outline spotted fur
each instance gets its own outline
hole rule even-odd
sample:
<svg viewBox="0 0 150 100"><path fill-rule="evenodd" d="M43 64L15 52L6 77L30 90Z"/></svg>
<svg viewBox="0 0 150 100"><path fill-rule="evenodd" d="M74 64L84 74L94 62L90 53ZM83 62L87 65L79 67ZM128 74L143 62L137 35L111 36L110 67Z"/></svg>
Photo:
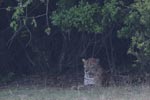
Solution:
<svg viewBox="0 0 150 100"><path fill-rule="evenodd" d="M102 85L102 78L103 70L100 65L99 63L99 59L93 58L89 58L86 60L87 59L82 59L84 66L84 85L93 85L98 86Z"/></svg>

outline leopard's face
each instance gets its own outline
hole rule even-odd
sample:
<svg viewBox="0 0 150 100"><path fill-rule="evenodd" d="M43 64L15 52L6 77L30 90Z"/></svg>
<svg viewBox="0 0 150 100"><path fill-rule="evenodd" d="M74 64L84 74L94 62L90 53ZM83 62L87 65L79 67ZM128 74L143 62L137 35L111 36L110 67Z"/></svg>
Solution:
<svg viewBox="0 0 150 100"><path fill-rule="evenodd" d="M91 58L90 58L86 60L83 60L84 66L84 73L86 74L91 78L95 76L95 73L98 66L98 62L99 63L97 59Z"/></svg>
<svg viewBox="0 0 150 100"><path fill-rule="evenodd" d="M85 68L84 71L85 74L88 75L89 78L93 78L95 76L96 68Z"/></svg>

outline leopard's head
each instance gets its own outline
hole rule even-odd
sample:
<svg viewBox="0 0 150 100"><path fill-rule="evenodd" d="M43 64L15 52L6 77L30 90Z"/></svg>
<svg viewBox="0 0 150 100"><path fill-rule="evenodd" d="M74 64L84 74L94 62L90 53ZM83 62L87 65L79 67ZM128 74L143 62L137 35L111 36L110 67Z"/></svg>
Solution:
<svg viewBox="0 0 150 100"><path fill-rule="evenodd" d="M84 66L84 71L85 75L86 75L91 78L94 77L98 67L99 67L99 59L93 58L88 58L90 59L85 60L87 59L82 59Z"/></svg>

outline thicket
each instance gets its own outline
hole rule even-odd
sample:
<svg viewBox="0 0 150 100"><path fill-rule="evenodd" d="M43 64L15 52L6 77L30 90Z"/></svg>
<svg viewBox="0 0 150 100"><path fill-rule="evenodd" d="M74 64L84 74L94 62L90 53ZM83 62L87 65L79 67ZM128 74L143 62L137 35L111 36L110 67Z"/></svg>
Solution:
<svg viewBox="0 0 150 100"><path fill-rule="evenodd" d="M37 73L45 72L48 73L63 73L70 69L76 70L77 73L83 70L81 59L84 58L95 57L100 59L102 65L106 70L110 70L114 73L149 73L150 69L150 25L150 0L82 0L16 0L1 0L0 5L0 40L2 45L0 45L0 64L1 76L12 73L17 75Z"/></svg>

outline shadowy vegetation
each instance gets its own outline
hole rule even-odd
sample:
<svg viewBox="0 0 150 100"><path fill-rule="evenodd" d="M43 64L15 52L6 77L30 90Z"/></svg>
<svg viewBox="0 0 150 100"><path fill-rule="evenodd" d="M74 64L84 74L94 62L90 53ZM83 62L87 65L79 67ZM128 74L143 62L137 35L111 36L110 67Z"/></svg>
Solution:
<svg viewBox="0 0 150 100"><path fill-rule="evenodd" d="M81 59L86 58L94 57L100 59L100 64L106 71L110 71L110 75L115 76L114 79L116 85L118 81L126 80L130 80L129 84L130 83L141 83L149 81L150 65L150 18L150 0L118 0L50 0L1 0L0 3L0 68L0 83L9 83L20 78L25 76L40 75L40 77L45 78L52 76L55 76L56 83L64 79L69 81L68 79L73 83L79 84L82 83L83 75L83 65Z"/></svg>

